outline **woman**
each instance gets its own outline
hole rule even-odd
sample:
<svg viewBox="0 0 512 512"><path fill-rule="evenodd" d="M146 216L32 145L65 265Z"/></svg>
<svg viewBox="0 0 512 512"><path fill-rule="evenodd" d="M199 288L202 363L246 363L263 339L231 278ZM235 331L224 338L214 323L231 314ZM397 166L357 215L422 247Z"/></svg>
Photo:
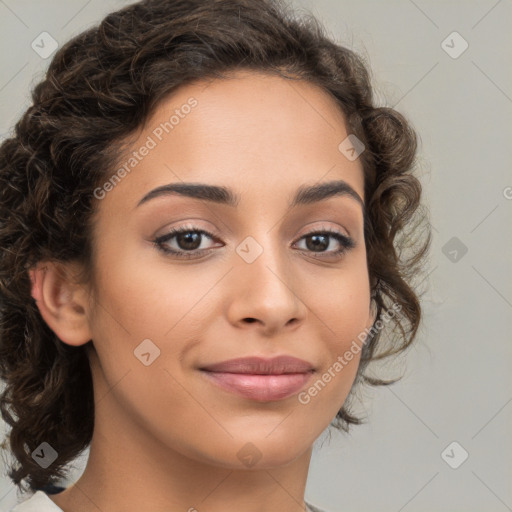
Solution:
<svg viewBox="0 0 512 512"><path fill-rule="evenodd" d="M369 362L401 352L414 340L421 318L420 300L409 279L420 270L431 239L427 229L419 234L421 185L412 173L417 136L401 113L374 105L368 70L358 56L328 39L315 19L301 19L273 0L178 1L146 0L110 14L99 25L75 37L54 56L45 79L34 90L33 103L0 148L0 288L1 292L0 375L6 386L0 402L3 418L11 427L6 448L16 459L8 476L21 489L24 480L33 495L13 511L118 511L319 511L303 500L313 443L329 425L344 430L361 421L351 412L349 396L358 385L387 383L364 374ZM89 460L81 478L65 490L57 486L70 462L89 446Z"/></svg>

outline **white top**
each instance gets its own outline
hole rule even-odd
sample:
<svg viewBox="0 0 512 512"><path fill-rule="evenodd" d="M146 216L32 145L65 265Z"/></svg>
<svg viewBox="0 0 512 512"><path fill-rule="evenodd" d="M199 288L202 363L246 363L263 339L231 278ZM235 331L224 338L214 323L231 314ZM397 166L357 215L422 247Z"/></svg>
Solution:
<svg viewBox="0 0 512 512"><path fill-rule="evenodd" d="M28 499L12 508L9 512L63 512L63 510L54 503L44 491L38 490Z"/></svg>
<svg viewBox="0 0 512 512"><path fill-rule="evenodd" d="M28 499L12 508L9 512L65 512L53 502L45 492L38 490ZM309 512L323 512L310 504L306 503L307 508Z"/></svg>

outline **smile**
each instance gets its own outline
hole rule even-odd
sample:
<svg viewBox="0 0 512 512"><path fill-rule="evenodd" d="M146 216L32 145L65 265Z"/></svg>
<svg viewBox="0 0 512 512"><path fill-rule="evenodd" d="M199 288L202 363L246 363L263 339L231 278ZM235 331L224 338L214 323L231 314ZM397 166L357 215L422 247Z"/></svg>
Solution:
<svg viewBox="0 0 512 512"><path fill-rule="evenodd" d="M273 374L245 374L218 372L202 371L202 374L206 376L211 383L225 390L252 400L265 402L285 399L296 394L302 389L313 374L313 372L299 373Z"/></svg>

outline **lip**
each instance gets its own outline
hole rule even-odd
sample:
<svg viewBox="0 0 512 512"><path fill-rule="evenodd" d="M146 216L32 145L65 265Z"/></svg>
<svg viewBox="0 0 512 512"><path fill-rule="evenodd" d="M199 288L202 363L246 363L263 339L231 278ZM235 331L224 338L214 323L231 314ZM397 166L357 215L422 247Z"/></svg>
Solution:
<svg viewBox="0 0 512 512"><path fill-rule="evenodd" d="M257 357L240 358L213 364L199 369L211 383L225 390L255 401L273 401L285 399L297 393L303 388L314 372L314 367L306 361L290 356L280 356L269 359Z"/></svg>
<svg viewBox="0 0 512 512"><path fill-rule="evenodd" d="M292 356L282 355L273 358L253 357L246 357L233 359L205 366L200 368L201 370L215 372L245 374L274 375L279 375L287 373L305 373L314 370L313 365L306 361Z"/></svg>

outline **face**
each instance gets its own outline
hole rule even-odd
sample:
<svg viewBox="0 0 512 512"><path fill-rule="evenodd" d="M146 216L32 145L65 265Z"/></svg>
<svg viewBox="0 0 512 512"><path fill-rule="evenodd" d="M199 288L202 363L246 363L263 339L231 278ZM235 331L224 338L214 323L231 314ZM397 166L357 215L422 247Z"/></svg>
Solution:
<svg viewBox="0 0 512 512"><path fill-rule="evenodd" d="M348 135L342 113L327 94L310 84L249 72L239 72L231 79L197 83L178 90L158 108L120 163L117 178L99 189L94 229L94 289L87 318L98 362L93 373L105 380L115 406L109 418L125 425L136 424L144 435L185 456L225 467L241 467L240 448L257 451L261 456L259 468L285 464L307 451L344 404L358 369L359 354L352 351L351 361L344 356L364 329L371 326L370 295L363 225L363 170L359 159L349 161L337 147ZM283 355L292 356L309 363L313 371L295 371L295 375L256 376L208 372L200 369L235 358L256 356L267 359ZM295 197L302 189L337 181L336 193L322 194L322 189ZM172 191L169 186L186 184L223 188Z"/></svg>

